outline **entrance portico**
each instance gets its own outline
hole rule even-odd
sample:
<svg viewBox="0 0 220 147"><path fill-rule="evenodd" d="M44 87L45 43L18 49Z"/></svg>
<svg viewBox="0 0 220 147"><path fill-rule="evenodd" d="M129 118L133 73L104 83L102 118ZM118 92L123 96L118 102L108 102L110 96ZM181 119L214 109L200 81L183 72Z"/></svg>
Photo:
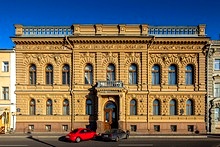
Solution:
<svg viewBox="0 0 220 147"><path fill-rule="evenodd" d="M126 90L122 87L97 87L96 90L97 90L98 102L98 109L97 128L97 132L102 132L105 130L113 128L119 128L126 129L124 128L125 120L125 98Z"/></svg>

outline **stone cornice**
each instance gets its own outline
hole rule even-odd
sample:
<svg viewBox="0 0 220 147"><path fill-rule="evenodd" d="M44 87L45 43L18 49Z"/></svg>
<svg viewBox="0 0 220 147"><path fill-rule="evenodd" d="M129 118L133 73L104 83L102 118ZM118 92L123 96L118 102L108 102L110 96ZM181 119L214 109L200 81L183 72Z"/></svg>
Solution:
<svg viewBox="0 0 220 147"><path fill-rule="evenodd" d="M136 39L132 38L134 39L71 39L70 43L71 42L73 44L149 44L151 43L155 45L177 45L181 44L190 45L196 45L203 44L203 45L207 44L208 41L204 40L188 40L176 41L175 38L173 40L169 40L153 41L149 39ZM54 39L49 40L45 40L39 39L40 40L33 39L35 40L28 39L28 40L21 38L23 39L17 39L13 41L16 45L61 45L65 43L64 40L52 40Z"/></svg>

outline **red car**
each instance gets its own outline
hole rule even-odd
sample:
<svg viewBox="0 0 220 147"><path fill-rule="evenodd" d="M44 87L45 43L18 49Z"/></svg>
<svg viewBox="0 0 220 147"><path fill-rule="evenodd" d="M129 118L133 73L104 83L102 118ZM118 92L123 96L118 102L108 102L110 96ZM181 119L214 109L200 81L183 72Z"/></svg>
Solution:
<svg viewBox="0 0 220 147"><path fill-rule="evenodd" d="M73 142L77 142L77 143L83 140L89 140L93 139L97 136L96 132L86 128L78 128L76 129L75 129L66 135L66 139Z"/></svg>

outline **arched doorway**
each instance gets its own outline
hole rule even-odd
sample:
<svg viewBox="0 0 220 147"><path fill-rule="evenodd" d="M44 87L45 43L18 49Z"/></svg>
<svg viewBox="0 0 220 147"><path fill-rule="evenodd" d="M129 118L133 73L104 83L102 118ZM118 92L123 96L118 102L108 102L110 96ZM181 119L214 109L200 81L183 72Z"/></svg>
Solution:
<svg viewBox="0 0 220 147"><path fill-rule="evenodd" d="M113 128L118 128L118 112L117 107L115 103L111 101L109 101L105 104L104 113L104 130L107 130Z"/></svg>

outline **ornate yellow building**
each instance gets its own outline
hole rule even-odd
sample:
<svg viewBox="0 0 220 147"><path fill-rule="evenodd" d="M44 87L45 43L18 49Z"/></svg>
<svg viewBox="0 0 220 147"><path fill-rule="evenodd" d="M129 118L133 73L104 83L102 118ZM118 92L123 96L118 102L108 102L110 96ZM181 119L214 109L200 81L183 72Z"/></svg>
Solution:
<svg viewBox="0 0 220 147"><path fill-rule="evenodd" d="M15 44L16 56L16 78L17 114L16 131L29 131L42 132L47 131L60 132L69 130L78 127L89 127L99 132L103 131L110 128L121 128L125 130L129 130L133 133L181 133L206 132L205 113L206 83L206 69L205 50L209 39L205 34L205 25L191 26L152 26L144 24L138 25L108 25L106 24L84 25L75 24L71 26L29 26L15 25L15 36L11 38Z"/></svg>

